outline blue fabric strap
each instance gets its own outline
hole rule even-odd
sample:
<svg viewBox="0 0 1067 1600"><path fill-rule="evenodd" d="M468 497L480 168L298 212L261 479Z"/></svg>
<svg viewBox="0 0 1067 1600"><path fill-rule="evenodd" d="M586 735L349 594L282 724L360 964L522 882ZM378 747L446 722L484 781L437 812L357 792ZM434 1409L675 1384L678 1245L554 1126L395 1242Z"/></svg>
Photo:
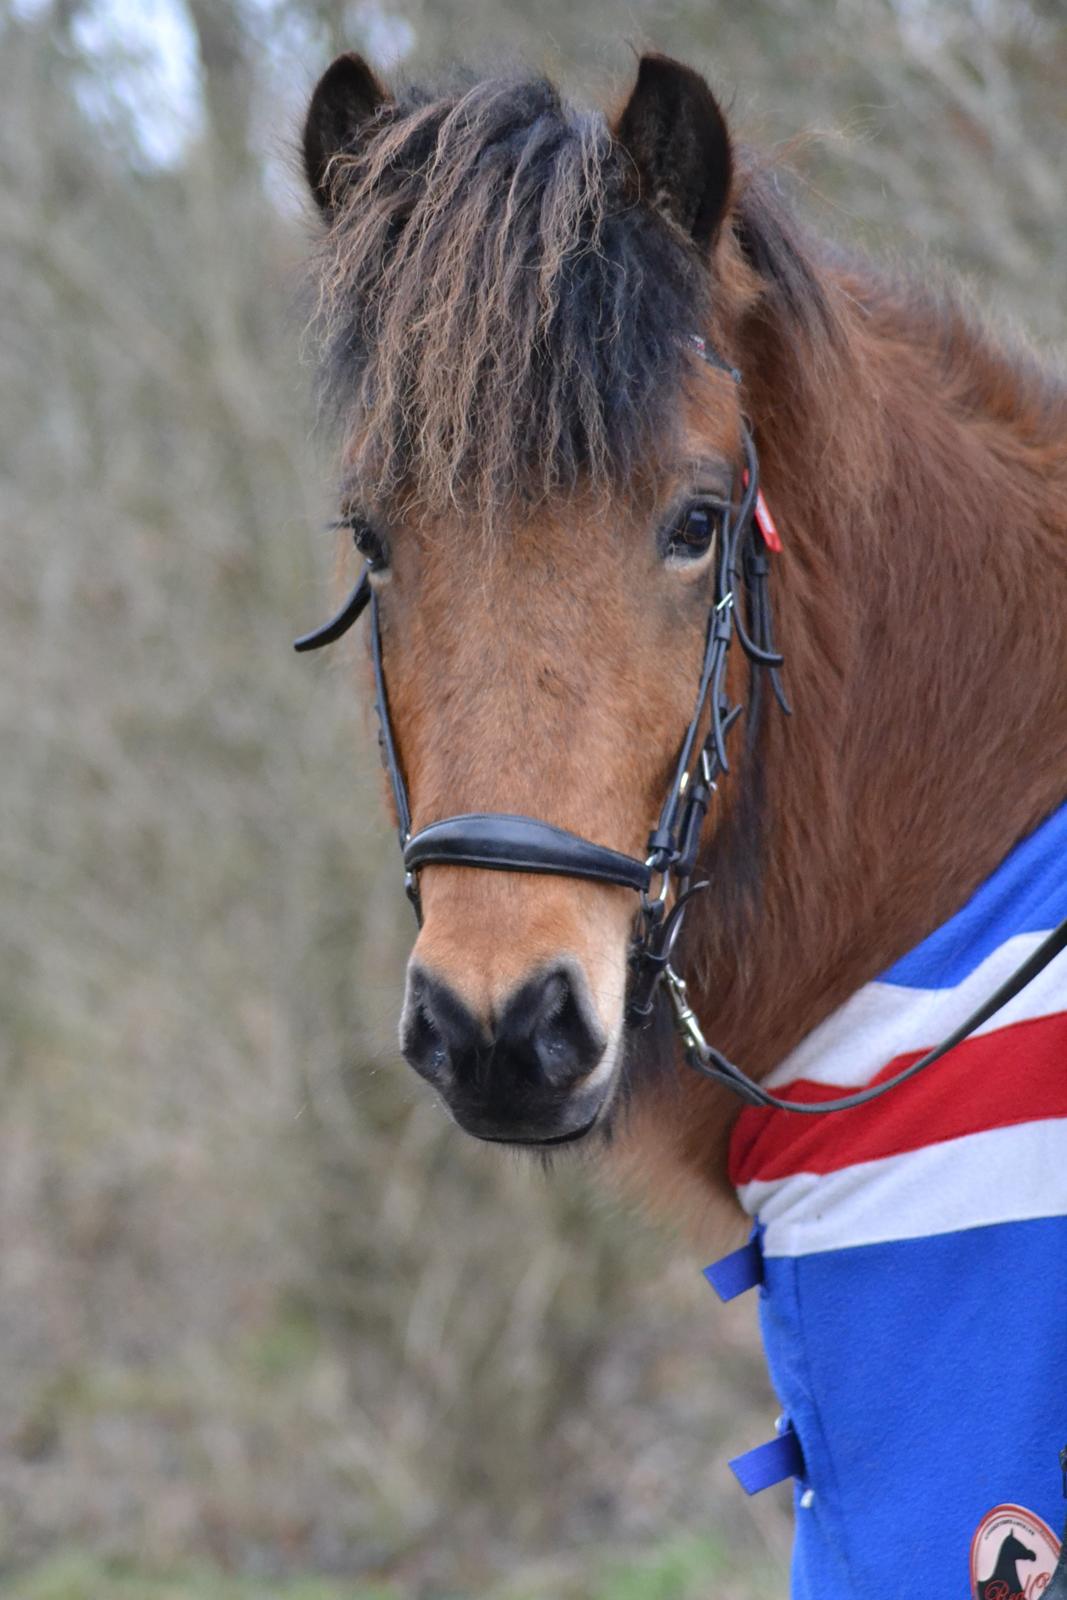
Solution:
<svg viewBox="0 0 1067 1600"><path fill-rule="evenodd" d="M758 1235L754 1233L748 1244L704 1268L704 1275L722 1302L729 1301L750 1289L763 1283L764 1275L762 1254L759 1243Z"/></svg>
<svg viewBox="0 0 1067 1600"><path fill-rule="evenodd" d="M789 1477L804 1477L804 1462L799 1440L792 1425L788 1424L775 1438L731 1460L729 1465L746 1493L751 1496Z"/></svg>

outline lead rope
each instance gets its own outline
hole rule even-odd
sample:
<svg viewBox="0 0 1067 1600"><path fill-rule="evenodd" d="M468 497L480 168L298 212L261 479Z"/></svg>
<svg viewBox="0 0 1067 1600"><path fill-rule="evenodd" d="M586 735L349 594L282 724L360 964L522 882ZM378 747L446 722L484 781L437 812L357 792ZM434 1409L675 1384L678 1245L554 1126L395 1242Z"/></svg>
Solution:
<svg viewBox="0 0 1067 1600"><path fill-rule="evenodd" d="M1067 946L1067 918L1052 931L1031 954L980 1007L927 1054L883 1083L817 1105L783 1099L754 1081L707 1041L688 1001L685 982L667 961L664 976L687 1063L700 1075L727 1086L751 1105L808 1115L847 1110L875 1100L923 1071L977 1030L1035 979Z"/></svg>

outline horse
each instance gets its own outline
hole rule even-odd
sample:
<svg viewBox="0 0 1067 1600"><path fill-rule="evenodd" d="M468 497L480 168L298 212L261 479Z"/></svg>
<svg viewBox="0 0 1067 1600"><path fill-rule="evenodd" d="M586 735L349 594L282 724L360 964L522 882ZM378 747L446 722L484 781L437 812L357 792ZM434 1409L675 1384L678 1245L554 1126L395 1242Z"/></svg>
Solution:
<svg viewBox="0 0 1067 1600"><path fill-rule="evenodd" d="M545 79L521 73L390 92L358 55L329 67L312 95L302 138L307 181L323 223L312 260L323 390L344 442L338 518L365 561L360 585L337 620L301 646L336 637L370 604L370 656L392 809L419 918L401 1020L401 1052L471 1136L541 1156L590 1149L659 1213L705 1237L742 1202L757 1224L744 1271L760 1288L764 1338L789 1421L779 1439L798 1483L794 1592L841 1598L876 1592L889 1559L904 1592L956 1593L973 1527L1008 1492L1046 1506L1063 1417L1067 1180L1063 963L1048 967L1020 1019L985 1031L879 1105L806 1120L759 1101L759 1084L790 1083L794 1107L879 1078L966 1015L982 991L1067 912L1061 861L1067 832L1067 387L1035 354L988 329L952 283L888 270L816 236L795 216L772 164L737 140L705 79L685 64L646 54L628 94L610 113L570 105ZM741 1058L755 1103L740 1106L726 1072L685 1066ZM1009 1305L990 1305L990 1285L1012 1282Z"/></svg>

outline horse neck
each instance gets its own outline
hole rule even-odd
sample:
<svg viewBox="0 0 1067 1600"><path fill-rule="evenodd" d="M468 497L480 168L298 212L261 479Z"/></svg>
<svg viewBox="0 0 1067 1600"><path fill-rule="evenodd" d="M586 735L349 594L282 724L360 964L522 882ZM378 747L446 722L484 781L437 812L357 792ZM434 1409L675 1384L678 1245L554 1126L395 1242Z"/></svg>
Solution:
<svg viewBox="0 0 1067 1600"><path fill-rule="evenodd" d="M762 757L767 795L765 913L758 918L763 981L798 997L781 1008L777 1039L767 1039L767 1067L835 1004L952 914L1018 840L1066 797L1067 768L1067 395L1036 369L1000 353L952 307L912 298L853 278L836 280L846 340L836 363L815 382L785 388L795 403L767 407L767 493L779 502L791 552L778 573L784 643L797 715L788 725L768 719ZM800 974L797 950L810 952Z"/></svg>
<svg viewBox="0 0 1067 1600"><path fill-rule="evenodd" d="M793 718L765 704L757 747L746 753L732 818L723 829L701 929L691 951L698 1008L711 1038L755 1075L764 1074L837 1005L951 915L1021 837L1063 800L1067 781L1067 401L1042 374L995 352L957 312L899 298L875 282L839 277L830 283L845 334L834 349L812 349L808 370L797 369L797 342L767 320L741 353L767 497L787 546L771 577ZM725 1167L724 1138L738 1107L727 1094L694 1080L687 1084L684 1134L675 1123L668 1161L654 1161L658 1184L666 1167L721 1184Z"/></svg>

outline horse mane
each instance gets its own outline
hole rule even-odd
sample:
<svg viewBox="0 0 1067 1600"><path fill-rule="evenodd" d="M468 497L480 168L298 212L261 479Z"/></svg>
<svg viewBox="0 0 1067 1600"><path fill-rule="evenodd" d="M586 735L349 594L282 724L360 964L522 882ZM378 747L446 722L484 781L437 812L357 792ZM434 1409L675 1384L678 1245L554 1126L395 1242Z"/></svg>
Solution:
<svg viewBox="0 0 1067 1600"><path fill-rule="evenodd" d="M646 464L668 457L677 432L690 333L706 330L714 315L714 283L694 245L651 207L637 204L632 163L601 112L572 107L542 78L504 76L439 92L416 88L383 107L357 149L337 162L343 202L317 253L315 268L324 397L353 440L352 482L371 504L401 493L422 507L450 504L491 514L577 488L619 494ZM758 280L757 298L804 342L835 343L836 318L811 254L769 174L744 161L732 220L740 255Z"/></svg>

